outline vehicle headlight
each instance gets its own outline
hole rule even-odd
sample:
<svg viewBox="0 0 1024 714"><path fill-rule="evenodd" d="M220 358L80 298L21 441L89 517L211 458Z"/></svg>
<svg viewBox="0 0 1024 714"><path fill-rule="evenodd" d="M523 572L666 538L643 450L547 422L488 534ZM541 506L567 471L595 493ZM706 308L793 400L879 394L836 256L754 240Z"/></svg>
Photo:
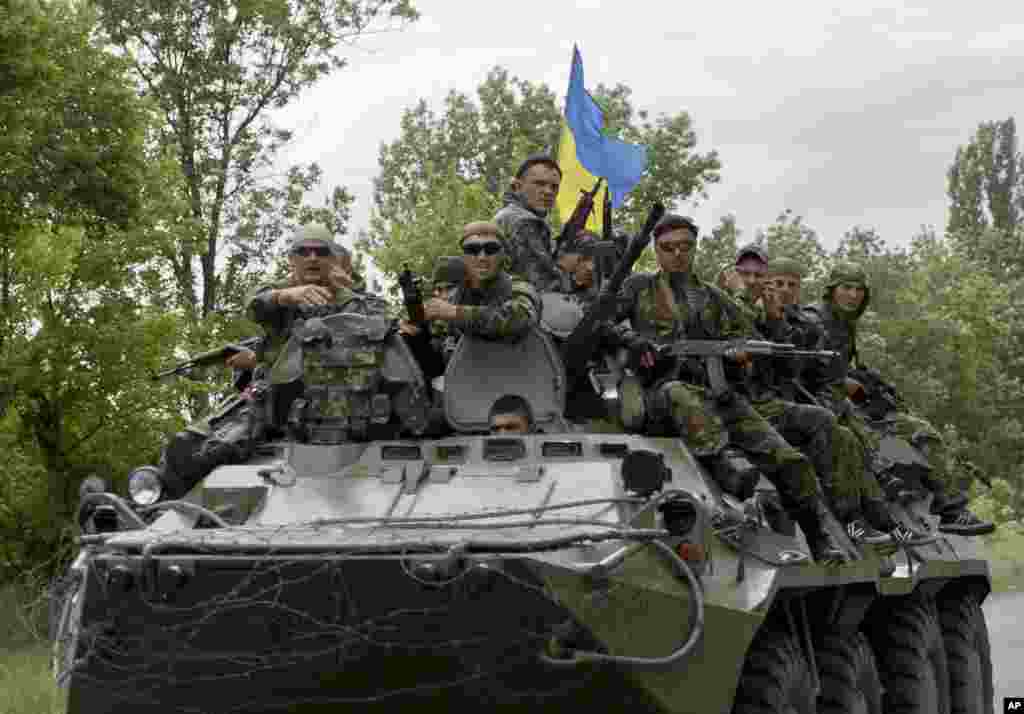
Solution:
<svg viewBox="0 0 1024 714"><path fill-rule="evenodd" d="M159 469L152 466L143 466L131 472L128 482L128 489L131 500L137 505L146 506L156 503L163 494L163 486Z"/></svg>

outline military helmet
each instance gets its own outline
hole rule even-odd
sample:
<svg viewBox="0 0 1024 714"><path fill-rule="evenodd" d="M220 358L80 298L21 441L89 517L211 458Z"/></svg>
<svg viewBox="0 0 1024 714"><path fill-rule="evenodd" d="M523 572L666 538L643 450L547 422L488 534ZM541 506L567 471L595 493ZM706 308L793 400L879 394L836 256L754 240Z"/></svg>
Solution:
<svg viewBox="0 0 1024 714"><path fill-rule="evenodd" d="M861 316L869 304L871 292L867 274L863 266L858 263L850 261L842 261L835 264L829 273L822 296L823 301L831 303L834 289L840 284L846 283L860 286L864 288L865 296L860 308L856 313L856 317Z"/></svg>

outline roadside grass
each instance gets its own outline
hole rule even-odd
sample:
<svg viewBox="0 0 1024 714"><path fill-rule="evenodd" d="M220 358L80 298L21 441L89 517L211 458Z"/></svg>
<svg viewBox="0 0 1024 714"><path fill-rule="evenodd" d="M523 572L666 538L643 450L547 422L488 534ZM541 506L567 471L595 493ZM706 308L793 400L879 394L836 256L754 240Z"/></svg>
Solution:
<svg viewBox="0 0 1024 714"><path fill-rule="evenodd" d="M1024 527L1013 523L1003 523L993 536L985 537L985 546L984 550L989 561L992 580L992 592L1024 592Z"/></svg>
<svg viewBox="0 0 1024 714"><path fill-rule="evenodd" d="M50 667L50 646L47 640L45 602L41 597L41 590L24 586L0 586L0 714L63 714L64 710L61 694L54 683Z"/></svg>

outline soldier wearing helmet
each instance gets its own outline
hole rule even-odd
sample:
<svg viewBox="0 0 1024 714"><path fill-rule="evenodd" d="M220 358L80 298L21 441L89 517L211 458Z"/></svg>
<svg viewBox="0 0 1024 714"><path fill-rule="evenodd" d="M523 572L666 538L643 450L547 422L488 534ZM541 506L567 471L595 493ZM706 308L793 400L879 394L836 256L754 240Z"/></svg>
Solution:
<svg viewBox="0 0 1024 714"><path fill-rule="evenodd" d="M866 443L872 456L875 472L891 495L903 488L902 479L892 476L886 469L888 465L878 446L881 435L896 436L915 446L927 460L931 472L921 480L933 495L931 512L940 517L940 531L964 535L978 535L994 531L994 524L980 519L968 509L965 485L957 483L957 475L941 435L928 421L907 411L901 404L894 404L881 418L869 418L866 423L876 434L873 438L859 434ZM864 386L851 378L851 366L858 372L870 372L860 362L856 342L858 322L870 303L871 291L866 271L861 265L851 262L840 262L835 265L830 273L820 302L808 308L805 313L816 322L823 335L821 343L825 349L840 351L841 358L828 368L820 366L812 378L812 389L838 413L849 412L849 396L860 399ZM861 410L859 423L864 424L866 415Z"/></svg>

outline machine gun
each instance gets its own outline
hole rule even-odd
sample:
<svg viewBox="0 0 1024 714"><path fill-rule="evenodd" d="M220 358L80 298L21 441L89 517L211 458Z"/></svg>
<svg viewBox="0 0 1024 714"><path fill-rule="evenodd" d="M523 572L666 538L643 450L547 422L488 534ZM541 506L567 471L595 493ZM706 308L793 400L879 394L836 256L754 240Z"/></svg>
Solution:
<svg viewBox="0 0 1024 714"><path fill-rule="evenodd" d="M556 251L558 246L567 245L575 240L578 233L584 229L594 207L594 201L604 179L599 178L590 192L581 190L581 196L570 218L566 221L556 242Z"/></svg>
<svg viewBox="0 0 1024 714"><path fill-rule="evenodd" d="M576 380L585 377L587 365L596 347L593 337L599 324L615 317L618 304L618 294L624 282L631 272L634 265L649 243L655 226L665 213L665 206L659 202L654 204L640 233L633 238L615 271L602 287L597 299L593 302L583 317L566 339L565 354L565 364L569 379Z"/></svg>
<svg viewBox="0 0 1024 714"><path fill-rule="evenodd" d="M731 358L741 353L759 356L798 358L816 358L835 359L839 357L839 352L823 350L807 350L799 349L793 344L756 340L736 339L738 340L683 340L656 348L660 357L675 357L679 358L696 357L704 358L706 365L708 382L715 400L724 399L731 393L725 374L723 358Z"/></svg>
<svg viewBox="0 0 1024 714"><path fill-rule="evenodd" d="M184 376L191 378L192 370L222 363L228 358L240 352L247 350L254 350L265 338L261 336L255 336L233 343L229 343L216 350L208 351L192 357L176 366L160 372L152 377L152 381L158 381L170 376ZM235 387L241 391L251 380L251 370L240 370L234 381Z"/></svg>

